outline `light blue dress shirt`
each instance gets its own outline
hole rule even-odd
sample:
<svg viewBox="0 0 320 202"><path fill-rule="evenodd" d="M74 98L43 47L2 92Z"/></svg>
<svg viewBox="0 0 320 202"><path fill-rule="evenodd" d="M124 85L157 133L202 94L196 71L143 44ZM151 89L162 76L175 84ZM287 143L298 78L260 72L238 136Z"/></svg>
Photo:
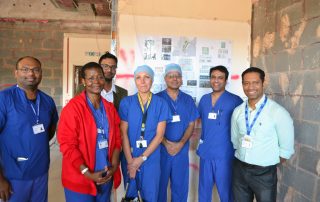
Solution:
<svg viewBox="0 0 320 202"><path fill-rule="evenodd" d="M247 133L245 117L245 108L247 101L243 103L234 110L231 122L231 139L235 152L235 157L244 162L251 164L262 166L267 166L274 165L280 162L280 157L287 159L289 159L294 152L294 132L293 121L288 112L281 106L274 101L268 98L265 105L252 128L250 135L252 138L252 148L246 148L242 147L242 140L244 136ZM259 108L263 103L266 95L263 96L255 106L255 110L251 109L249 105L249 111L248 116L249 120L249 124L251 124Z"/></svg>

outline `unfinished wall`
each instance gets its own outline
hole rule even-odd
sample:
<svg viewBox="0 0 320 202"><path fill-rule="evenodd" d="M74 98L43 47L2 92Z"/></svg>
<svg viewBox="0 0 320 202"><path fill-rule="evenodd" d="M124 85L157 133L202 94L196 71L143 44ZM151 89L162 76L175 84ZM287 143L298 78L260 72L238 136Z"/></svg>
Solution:
<svg viewBox="0 0 320 202"><path fill-rule="evenodd" d="M253 5L252 34L252 59L251 63L265 70L268 76L268 86L266 90L269 95L288 110L294 119L295 129L295 147L296 151L292 159L283 166L279 167L278 201L320 201L320 134L319 130L320 124L320 26L320 0L256 0Z"/></svg>
<svg viewBox="0 0 320 202"><path fill-rule="evenodd" d="M15 63L18 58L26 55L30 55L38 58L42 62L43 68L43 79L39 88L53 97L58 108L60 111L62 104L62 79L63 57L63 33L70 33L103 34L110 34L110 22L106 21L97 22L91 21L86 22L80 21L47 20L31 20L15 18L0 18L0 90L16 83L14 76Z"/></svg>

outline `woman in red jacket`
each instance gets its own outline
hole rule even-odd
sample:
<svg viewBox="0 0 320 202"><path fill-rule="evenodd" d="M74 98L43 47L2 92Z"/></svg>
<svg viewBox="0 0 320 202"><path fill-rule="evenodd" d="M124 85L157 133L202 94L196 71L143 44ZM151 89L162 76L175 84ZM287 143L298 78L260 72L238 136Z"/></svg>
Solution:
<svg viewBox="0 0 320 202"><path fill-rule="evenodd" d="M113 105L101 97L100 93L104 87L105 79L103 74L103 70L99 64L91 62L83 66L81 70L81 75L85 90L79 95L72 99L62 110L57 135L63 157L62 168L62 182L65 192L66 201L88 201L93 202L106 201L110 201L110 197L112 185L116 188L120 185L119 156L121 148L121 140L119 128L120 119Z"/></svg>

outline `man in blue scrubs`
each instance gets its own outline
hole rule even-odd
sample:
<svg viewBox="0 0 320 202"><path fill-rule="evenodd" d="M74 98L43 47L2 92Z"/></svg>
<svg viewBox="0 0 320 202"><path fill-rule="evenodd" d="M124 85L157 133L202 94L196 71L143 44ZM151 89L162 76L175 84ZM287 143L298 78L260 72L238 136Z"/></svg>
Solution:
<svg viewBox="0 0 320 202"><path fill-rule="evenodd" d="M216 184L220 199L220 201L225 202L233 201L231 187L232 162L234 154L234 150L231 141L231 118L233 110L242 103L242 99L240 97L225 90L229 73L225 66L217 66L210 69L210 84L214 92L204 95L201 99L198 107L200 114L202 126L201 139L200 137L197 153L200 158L199 185L198 189L199 195L198 193L199 202L212 202L212 191L214 184Z"/></svg>
<svg viewBox="0 0 320 202"><path fill-rule="evenodd" d="M0 198L2 201L19 202L26 202L33 201L42 202L47 201L48 187L49 151L49 141L54 135L58 118L56 107L52 98L38 89L38 86L42 78L42 71L40 61L33 57L27 56L19 59L16 64L15 76L18 84L8 88L0 92Z"/></svg>
<svg viewBox="0 0 320 202"><path fill-rule="evenodd" d="M197 109L191 96L179 90L179 89L182 84L182 74L181 67L176 64L168 64L166 66L164 78L167 86L167 89L157 94L158 95L166 100L170 108L171 114L171 119L169 123L167 123L165 134L161 146L161 174L158 201L165 202L167 201L167 187L170 178L171 188L171 201L176 202L186 202L188 197L189 173L189 158L188 154L189 148L189 138L191 137L194 127L195 121L199 116Z"/></svg>

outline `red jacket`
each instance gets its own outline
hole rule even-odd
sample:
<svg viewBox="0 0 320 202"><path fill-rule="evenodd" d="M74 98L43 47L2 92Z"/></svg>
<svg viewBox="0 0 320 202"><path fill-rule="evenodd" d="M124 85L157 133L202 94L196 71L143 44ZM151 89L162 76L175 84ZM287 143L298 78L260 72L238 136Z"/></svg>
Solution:
<svg viewBox="0 0 320 202"><path fill-rule="evenodd" d="M60 145L60 150L63 154L62 169L62 183L64 187L76 192L86 194L97 195L97 190L95 184L92 180L87 179L80 171L80 165L83 164L87 165L90 171L93 171L95 166L95 158L97 130L94 117L86 100L85 92L82 92L81 94L73 98L62 110L58 127L57 138ZM109 121L109 147L108 156L110 163L115 148L121 150L121 141L119 125L120 121L119 117L113 104L102 98L104 107ZM113 178L114 187L116 188L120 185L121 179L120 171L118 166Z"/></svg>

